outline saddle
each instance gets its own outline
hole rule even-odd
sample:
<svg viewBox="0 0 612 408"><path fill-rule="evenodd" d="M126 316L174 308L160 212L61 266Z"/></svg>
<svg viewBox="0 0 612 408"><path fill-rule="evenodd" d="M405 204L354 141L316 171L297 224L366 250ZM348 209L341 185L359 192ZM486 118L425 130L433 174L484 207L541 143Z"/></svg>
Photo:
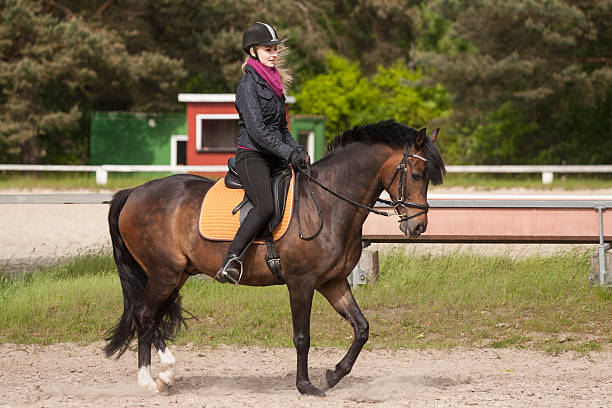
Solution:
<svg viewBox="0 0 612 408"><path fill-rule="evenodd" d="M282 221L285 210L286 204L292 173L291 167L287 164L286 166L280 166L273 168L270 175L272 188L274 209L273 215L269 223L270 227L270 235ZM231 189L243 189L243 186L238 175L235 162L235 157L228 159L228 171L224 179L225 186ZM242 223L244 219L253 206L253 205L245 193L243 200L231 211L233 216L240 210L240 222Z"/></svg>

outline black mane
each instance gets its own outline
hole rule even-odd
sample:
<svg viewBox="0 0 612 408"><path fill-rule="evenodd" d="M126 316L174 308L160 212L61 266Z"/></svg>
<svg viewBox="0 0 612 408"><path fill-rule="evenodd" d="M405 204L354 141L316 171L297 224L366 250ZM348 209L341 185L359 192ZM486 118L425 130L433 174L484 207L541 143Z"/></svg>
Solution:
<svg viewBox="0 0 612 408"><path fill-rule="evenodd" d="M344 132L328 144L326 148L327 153L324 159L332 157L335 150L352 143L375 144L385 144L394 148L406 148L407 145L413 145L418 134L418 130L392 120L387 120L372 124L357 126ZM445 167L440 153L435 144L431 143L426 138L423 148L423 154L427 161L427 176L434 185L443 183L443 177L446 173Z"/></svg>

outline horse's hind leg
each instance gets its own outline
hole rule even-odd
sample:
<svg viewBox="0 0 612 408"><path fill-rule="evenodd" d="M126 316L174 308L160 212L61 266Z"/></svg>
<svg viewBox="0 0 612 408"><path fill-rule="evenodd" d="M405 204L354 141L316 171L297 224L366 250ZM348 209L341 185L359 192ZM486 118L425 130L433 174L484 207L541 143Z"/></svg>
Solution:
<svg viewBox="0 0 612 408"><path fill-rule="evenodd" d="M175 282L160 279L155 279L153 275L150 275L148 284L145 293L145 298L144 305L139 315L138 340L138 365L139 369L138 384L152 391L156 392L163 388L163 384L170 385L173 378L174 357L167 348L160 332L159 327L162 317L159 312L160 306L165 302L175 289L180 288L184 282L184 278L179 282L177 277ZM151 344L155 344L158 354L162 363L162 374L159 378L164 383L158 385L153 379L151 372ZM155 276L163 276L160 274L156 274Z"/></svg>
<svg viewBox="0 0 612 408"><path fill-rule="evenodd" d="M350 372L362 348L367 341L369 336L369 324L360 310L353 296L346 278L338 278L327 283L318 289L326 298L338 313L350 323L354 331L354 339L348 351L341 361L336 365L334 370L327 370L326 377L327 383L330 388L334 386L345 376Z"/></svg>
<svg viewBox="0 0 612 408"><path fill-rule="evenodd" d="M158 375L158 379L157 388L160 389L171 386L174 380L174 368L176 360L173 354L167 346L158 329L154 339L153 344L157 351L161 366Z"/></svg>
<svg viewBox="0 0 612 408"><path fill-rule="evenodd" d="M160 389L171 386L174 380L174 370L176 359L165 342L162 334L159 329L157 329L153 340L153 344L157 352L160 362L161 367L158 376L159 380L157 384L159 390ZM188 278L188 275L184 274L180 282L170 296L177 296L181 288ZM157 324L159 324L158 320Z"/></svg>
<svg viewBox="0 0 612 408"><path fill-rule="evenodd" d="M158 388L151 375L151 343L143 340L144 333L139 331L138 338L138 365L139 369L138 374L138 384L143 387L153 392L157 392Z"/></svg>
<svg viewBox="0 0 612 408"><path fill-rule="evenodd" d="M153 330L153 337L150 341L147 335L139 335L138 342L138 357L139 373L138 384L148 389L155 392L163 390L171 386L174 379L174 375L175 357L167 346L156 324ZM156 383L151 374L151 344L153 344L157 351L161 366L158 375L158 380Z"/></svg>

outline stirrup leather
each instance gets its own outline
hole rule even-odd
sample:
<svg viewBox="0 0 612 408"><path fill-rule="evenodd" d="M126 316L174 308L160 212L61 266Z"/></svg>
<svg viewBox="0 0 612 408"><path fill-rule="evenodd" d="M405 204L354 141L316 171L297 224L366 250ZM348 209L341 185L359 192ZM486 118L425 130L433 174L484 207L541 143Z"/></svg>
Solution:
<svg viewBox="0 0 612 408"><path fill-rule="evenodd" d="M234 256L228 260L223 267L217 274L215 277L217 280L221 277L234 284L234 285L238 285L241 279L243 272L243 266L242 261L238 256ZM228 266L234 262L238 263L240 272L237 280L230 274L227 271Z"/></svg>
<svg viewBox="0 0 612 408"><path fill-rule="evenodd" d="M269 269L277 281L282 284L286 283L282 276L282 270L280 256L274 245L273 240L267 240L266 243L267 249L267 253L265 257L266 262Z"/></svg>

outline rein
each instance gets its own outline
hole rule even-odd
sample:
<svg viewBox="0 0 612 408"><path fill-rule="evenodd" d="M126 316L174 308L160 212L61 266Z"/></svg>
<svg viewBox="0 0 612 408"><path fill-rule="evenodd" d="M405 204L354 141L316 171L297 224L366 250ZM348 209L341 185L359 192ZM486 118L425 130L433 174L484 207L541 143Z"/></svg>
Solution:
<svg viewBox="0 0 612 408"><path fill-rule="evenodd" d="M402 158L385 190L388 190L399 173L400 179L398 186L398 200L394 201L377 198L376 202L380 202L391 206L395 209L395 214L377 210L373 207L362 204L345 197L329 188L314 178L306 171L301 168L297 170L306 177L308 181L310 193L317 210L319 218L319 225L316 232L309 237L305 237L302 232L299 208L299 189L297 188L298 178L296 176L296 189L297 193L295 198L298 224L298 234L300 238L307 241L316 238L322 230L324 221L322 212L311 183L313 182L332 195L359 208L364 209L372 213L388 217L397 215L399 218L398 222L403 222L427 213L429 208L429 204L420 204L409 201L405 201L408 197L406 181L408 171L407 158L416 158L426 162L427 159L419 155L409 153L410 145L408 145ZM422 211L414 215L410 216L401 213L401 208L407 209L408 207L421 209Z"/></svg>

